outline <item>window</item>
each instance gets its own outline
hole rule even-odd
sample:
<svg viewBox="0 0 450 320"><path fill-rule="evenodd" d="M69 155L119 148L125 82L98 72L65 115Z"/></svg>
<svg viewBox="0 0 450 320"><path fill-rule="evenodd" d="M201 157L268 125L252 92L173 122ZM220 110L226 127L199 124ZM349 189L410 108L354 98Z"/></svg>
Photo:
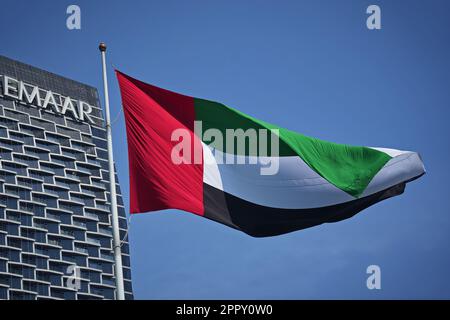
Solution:
<svg viewBox="0 0 450 320"><path fill-rule="evenodd" d="M77 122L77 121L66 118L66 120L67 126L77 130L84 133L90 133L89 126L89 125L83 122Z"/></svg>
<svg viewBox="0 0 450 320"><path fill-rule="evenodd" d="M69 261L77 265L78 266L83 266L83 267L87 266L87 262L86 261L87 257L85 256L77 255L73 255L66 253L62 252L63 256L62 259L68 261Z"/></svg>
<svg viewBox="0 0 450 320"><path fill-rule="evenodd" d="M22 242L22 248L21 246L22 252L29 252L27 253L33 252L33 241L29 240L27 240L23 239Z"/></svg>
<svg viewBox="0 0 450 320"><path fill-rule="evenodd" d="M53 172L53 174L60 176L64 176L64 168L63 166L47 162L44 162L40 161L40 168L43 170L50 171L48 172Z"/></svg>
<svg viewBox="0 0 450 320"><path fill-rule="evenodd" d="M59 289L51 288L51 295L54 297L60 298L66 300L74 300L76 297L76 293L72 291L67 291Z"/></svg>
<svg viewBox="0 0 450 320"><path fill-rule="evenodd" d="M21 154L15 154L14 156L14 160L16 163L19 162L23 164L25 164L29 167L37 169L38 167L38 159L35 158L27 155Z"/></svg>
<svg viewBox="0 0 450 320"><path fill-rule="evenodd" d="M23 266L22 274L25 279L34 279L34 269L33 267Z"/></svg>
<svg viewBox="0 0 450 320"><path fill-rule="evenodd" d="M0 147L0 157L1 159L12 160L11 155L12 150L11 152L11 150L3 147Z"/></svg>
<svg viewBox="0 0 450 320"><path fill-rule="evenodd" d="M123 243L122 248L122 253L126 254L130 254L129 249L129 247L127 243Z"/></svg>
<svg viewBox="0 0 450 320"><path fill-rule="evenodd" d="M48 291L49 285L46 284L33 282L23 281L23 285L25 290L37 292L40 295L48 295Z"/></svg>
<svg viewBox="0 0 450 320"><path fill-rule="evenodd" d="M44 149L48 150L53 153L59 153L59 151L60 149L58 144L56 143L49 142L40 140L36 140L36 146Z"/></svg>
<svg viewBox="0 0 450 320"><path fill-rule="evenodd" d="M34 213L35 216L43 217L45 214L45 205L41 205L31 202L20 200L19 203L19 209L27 212Z"/></svg>
<svg viewBox="0 0 450 320"><path fill-rule="evenodd" d="M32 216L25 213L21 213L20 217L21 219L21 226L26 226L31 227L32 225ZM25 237L32 238L34 238L34 230L29 229L25 228L22 228L21 231L21 235Z"/></svg>
<svg viewBox="0 0 450 320"><path fill-rule="evenodd" d="M102 116L102 109L99 107L94 103L92 106L93 107L92 110L91 115L97 117L97 118L101 118Z"/></svg>
<svg viewBox="0 0 450 320"><path fill-rule="evenodd" d="M48 249L46 248L41 248L37 247L35 250L35 253L42 255L48 256ZM45 281L47 280L43 280L42 279L40 280Z"/></svg>
<svg viewBox="0 0 450 320"><path fill-rule="evenodd" d="M33 136L23 133L19 132L11 131L9 133L11 139L14 139L22 142L27 145L34 145L34 143Z"/></svg>
<svg viewBox="0 0 450 320"><path fill-rule="evenodd" d="M9 209L17 209L18 198L6 195L0 194L0 204L6 205L5 206Z"/></svg>
<svg viewBox="0 0 450 320"><path fill-rule="evenodd" d="M52 162L62 165L66 168L70 168L74 169L75 167L74 160L60 155L52 155L51 158L52 158Z"/></svg>
<svg viewBox="0 0 450 320"><path fill-rule="evenodd" d="M101 170L92 168L92 166L81 163L77 163L77 169L84 172L88 173L91 177L92 176L100 177L100 171Z"/></svg>
<svg viewBox="0 0 450 320"><path fill-rule="evenodd" d="M94 139L94 144L98 147L105 149L107 149L107 141L103 139L95 138L94 136L93 141Z"/></svg>
<svg viewBox="0 0 450 320"><path fill-rule="evenodd" d="M131 281L126 281L125 279L124 283L124 287L125 291L130 292L132 292L132 286Z"/></svg>
<svg viewBox="0 0 450 320"><path fill-rule="evenodd" d="M5 108L4 111L4 115L10 118L12 118L18 120L23 123L28 123L30 122L28 114L23 113L11 110Z"/></svg>
<svg viewBox="0 0 450 320"><path fill-rule="evenodd" d="M30 190L19 186L14 186L6 185L5 188L5 193L11 194L14 195L19 196L21 200L31 200Z"/></svg>
<svg viewBox="0 0 450 320"><path fill-rule="evenodd" d="M95 147L91 145L76 141L72 141L72 148L82 151L86 152L88 154L95 155Z"/></svg>
<svg viewBox="0 0 450 320"><path fill-rule="evenodd" d="M91 287L91 293L102 296L104 296L104 292L103 288L93 287Z"/></svg>
<svg viewBox="0 0 450 320"><path fill-rule="evenodd" d="M27 169L26 171L27 166L22 164L12 162L8 162L2 161L2 166L4 169L16 172L16 174L26 176L27 174Z"/></svg>
<svg viewBox="0 0 450 320"><path fill-rule="evenodd" d="M57 143L63 146L67 146L66 147L70 146L69 138L51 133L46 132L46 139L51 142Z"/></svg>
<svg viewBox="0 0 450 320"><path fill-rule="evenodd" d="M91 126L92 134L94 136L106 139L106 130L102 128L97 128L93 126Z"/></svg>
<svg viewBox="0 0 450 320"><path fill-rule="evenodd" d="M119 228L126 229L127 229L127 222L126 218L122 217L119 217Z"/></svg>
<svg viewBox="0 0 450 320"><path fill-rule="evenodd" d="M0 256L3 257L4 257L13 262L20 262L20 250L7 248L4 249L0 248Z"/></svg>
<svg viewBox="0 0 450 320"><path fill-rule="evenodd" d="M85 142L92 144L94 143L93 140L93 138L89 135L82 134L81 137L82 141Z"/></svg>
<svg viewBox="0 0 450 320"><path fill-rule="evenodd" d="M83 195L77 194L71 194L71 199L75 201L83 203L87 206L92 207L94 207L94 199L87 197Z"/></svg>
<svg viewBox="0 0 450 320"><path fill-rule="evenodd" d="M57 178L55 178L56 184L59 186L70 189L70 191L79 191L79 184L80 183L69 180L65 180ZM66 174L67 177L70 178L69 174Z"/></svg>
<svg viewBox="0 0 450 320"><path fill-rule="evenodd" d="M106 159L107 161L108 157L108 154L106 150L98 149L97 147L97 155L99 158Z"/></svg>
<svg viewBox="0 0 450 320"><path fill-rule="evenodd" d="M49 121L47 121L40 119L32 118L31 116L30 121L31 119L31 124L42 128L48 131L55 132L55 124Z"/></svg>
<svg viewBox="0 0 450 320"><path fill-rule="evenodd" d="M60 208L66 210L73 212L75 214L79 215L83 215L83 207L84 206L75 204L64 202L65 201L60 201Z"/></svg>
<svg viewBox="0 0 450 320"><path fill-rule="evenodd" d="M131 279L131 270L128 268L123 268L123 272L124 278L129 279Z"/></svg>
<svg viewBox="0 0 450 320"><path fill-rule="evenodd" d="M25 106L19 103L17 103L16 106L16 110L20 111L27 114L38 117L40 116L39 109L36 107L29 105L27 105Z"/></svg>
<svg viewBox="0 0 450 320"><path fill-rule="evenodd" d="M0 169L0 179L7 183L15 184L15 174L11 172L5 171Z"/></svg>
<svg viewBox="0 0 450 320"><path fill-rule="evenodd" d="M37 194L33 193L33 201L39 202L45 204L50 207L56 207L57 205L57 201L56 197L52 197L52 196L45 194Z"/></svg>
<svg viewBox="0 0 450 320"><path fill-rule="evenodd" d="M75 150L68 149L66 148L62 148L62 154L68 156L76 158L77 161L81 161L84 162L85 160L85 156L84 152Z"/></svg>
<svg viewBox="0 0 450 320"><path fill-rule="evenodd" d="M0 260L0 272L6 272L6 270L7 262L4 260Z"/></svg>
<svg viewBox="0 0 450 320"><path fill-rule="evenodd" d="M4 99L2 98L0 98L0 104L7 107L12 108L14 108L14 104L13 101Z"/></svg>
<svg viewBox="0 0 450 320"><path fill-rule="evenodd" d="M99 283L101 282L101 276L100 272L91 271L85 270L81 270L81 277L90 280L90 282ZM93 268L101 270L102 268L102 264L101 264L90 262L90 266ZM95 263L95 267L91 266Z"/></svg>
<svg viewBox="0 0 450 320"><path fill-rule="evenodd" d="M0 137L7 137L7 129L3 127L0 127Z"/></svg>
<svg viewBox="0 0 450 320"><path fill-rule="evenodd" d="M27 264L30 264L35 265L36 261L36 257L34 256L22 254L22 261Z"/></svg>
<svg viewBox="0 0 450 320"><path fill-rule="evenodd" d="M109 165L107 160L99 159L97 159L98 162L103 170L109 170Z"/></svg>
<svg viewBox="0 0 450 320"><path fill-rule="evenodd" d="M48 161L49 159L49 151L37 148L26 146L25 149L26 154L32 156L39 158L41 160Z"/></svg>
<svg viewBox="0 0 450 320"><path fill-rule="evenodd" d="M43 109L41 109L41 115L43 119L45 119L49 120L54 123L58 124L65 125L64 118L65 117L60 114L51 113Z"/></svg>
<svg viewBox="0 0 450 320"><path fill-rule="evenodd" d="M23 142L19 141L12 140L7 138L0 138L0 146L3 147L10 149L16 152L22 152L22 148Z"/></svg>
<svg viewBox="0 0 450 320"><path fill-rule="evenodd" d="M30 171L29 169L30 175L30 177L37 179L43 180L46 183L53 183L53 173L46 172L39 170L35 170L31 169Z"/></svg>
<svg viewBox="0 0 450 320"><path fill-rule="evenodd" d="M34 236L35 241L41 243L46 243L46 232L38 231L36 229Z"/></svg>
<svg viewBox="0 0 450 320"><path fill-rule="evenodd" d="M97 262L91 261L89 263L89 267L95 269L101 270L102 268L102 264Z"/></svg>
<svg viewBox="0 0 450 320"><path fill-rule="evenodd" d="M22 132L31 135L35 137L43 139L45 138L44 131L45 130L37 128L24 124L20 124L21 133Z"/></svg>
<svg viewBox="0 0 450 320"><path fill-rule="evenodd" d="M12 130L18 130L18 121L16 120L9 119L1 117L0 118L0 125L1 125L8 128Z"/></svg>
<svg viewBox="0 0 450 320"><path fill-rule="evenodd" d="M42 182L37 180L31 179L30 178L18 177L17 180L19 185L24 186L30 188L34 191L42 191Z"/></svg>
<svg viewBox="0 0 450 320"><path fill-rule="evenodd" d="M19 239L9 238L8 241L8 245L15 248L21 248L21 240Z"/></svg>
<svg viewBox="0 0 450 320"><path fill-rule="evenodd" d="M44 185L44 191L45 193L54 195L61 199L65 199L68 200L68 191L58 187L50 186L46 185L45 187Z"/></svg>
<svg viewBox="0 0 450 320"><path fill-rule="evenodd" d="M11 275L1 275L0 278L0 283L2 283L8 285L12 288L19 289L21 288L21 277L19 277Z"/></svg>
<svg viewBox="0 0 450 320"><path fill-rule="evenodd" d="M90 180L89 175L88 173L84 173L79 171L71 171L67 170L66 177L80 181L82 183L86 184L90 184Z"/></svg>
<svg viewBox="0 0 450 320"><path fill-rule="evenodd" d="M79 140L81 139L80 134L80 132L75 130L62 127L58 126L57 127L57 132L70 137L73 139Z"/></svg>

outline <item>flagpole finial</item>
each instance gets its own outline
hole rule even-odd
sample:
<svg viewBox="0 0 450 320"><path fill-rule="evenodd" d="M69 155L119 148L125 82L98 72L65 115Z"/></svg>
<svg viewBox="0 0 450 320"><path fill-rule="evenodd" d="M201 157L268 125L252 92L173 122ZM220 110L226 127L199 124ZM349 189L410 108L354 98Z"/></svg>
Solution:
<svg viewBox="0 0 450 320"><path fill-rule="evenodd" d="M104 42L100 42L99 46L99 50L102 52L106 51L106 47L107 48L105 43Z"/></svg>

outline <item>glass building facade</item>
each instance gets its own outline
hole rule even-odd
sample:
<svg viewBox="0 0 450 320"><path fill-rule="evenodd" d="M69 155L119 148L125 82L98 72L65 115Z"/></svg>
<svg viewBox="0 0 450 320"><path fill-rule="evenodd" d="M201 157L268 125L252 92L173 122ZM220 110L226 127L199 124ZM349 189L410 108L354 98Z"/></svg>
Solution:
<svg viewBox="0 0 450 320"><path fill-rule="evenodd" d="M106 133L97 90L92 87L10 59L0 56L0 299L115 299L114 261L112 247L112 239ZM41 89L55 93L56 102L61 108L63 97L68 97L85 102L92 106L91 119L95 122L77 120L70 112L64 115L50 108L42 108L24 99L14 99L4 94L5 76L10 77ZM133 299L126 215L118 179L116 175L120 233L123 240L122 251L123 270L125 281L126 299Z"/></svg>

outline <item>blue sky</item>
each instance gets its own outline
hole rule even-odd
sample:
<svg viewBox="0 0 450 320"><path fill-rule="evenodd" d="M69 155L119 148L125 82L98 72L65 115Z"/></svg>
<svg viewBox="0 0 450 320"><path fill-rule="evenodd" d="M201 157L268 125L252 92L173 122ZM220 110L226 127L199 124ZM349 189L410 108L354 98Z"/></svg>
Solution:
<svg viewBox="0 0 450 320"><path fill-rule="evenodd" d="M2 2L0 18L1 54L101 88L101 65L97 47L100 40L107 42L112 118L120 111L120 96L111 65L144 81L189 95L220 101L253 116L308 135L331 141L356 145L380 146L421 152L428 174L408 185L404 195L377 204L351 219L277 237L257 239L194 215L172 210L133 216L130 230L132 273L135 297L139 299L217 299L251 299L356 298L369 299L392 298L450 298L450 252L449 171L450 36L449 1L221 1L19 1ZM122 115L113 128L115 158L124 196L128 203L128 170L124 124ZM370 31L366 28L366 7L371 4L379 4L382 15L382 30ZM81 6L82 30L70 31L66 28L66 7L73 3ZM382 274L382 290L366 289L366 267L372 264L380 265Z"/></svg>

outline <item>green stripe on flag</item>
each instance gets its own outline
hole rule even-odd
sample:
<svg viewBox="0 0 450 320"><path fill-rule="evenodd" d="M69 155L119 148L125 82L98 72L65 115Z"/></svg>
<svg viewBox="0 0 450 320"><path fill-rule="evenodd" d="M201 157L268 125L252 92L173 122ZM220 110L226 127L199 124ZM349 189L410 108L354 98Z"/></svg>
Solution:
<svg viewBox="0 0 450 320"><path fill-rule="evenodd" d="M355 197L359 197L379 170L392 158L386 153L369 148L333 143L309 137L253 118L241 112L216 102L195 98L195 119L202 122L202 132L211 129L218 129L222 134L224 140L222 145L226 147L226 129L241 129L245 131L249 129L278 129L280 138L279 145L279 156L298 156L314 170L326 180L340 189ZM247 145L244 155L255 155L250 153ZM236 148L233 153L237 154Z"/></svg>

